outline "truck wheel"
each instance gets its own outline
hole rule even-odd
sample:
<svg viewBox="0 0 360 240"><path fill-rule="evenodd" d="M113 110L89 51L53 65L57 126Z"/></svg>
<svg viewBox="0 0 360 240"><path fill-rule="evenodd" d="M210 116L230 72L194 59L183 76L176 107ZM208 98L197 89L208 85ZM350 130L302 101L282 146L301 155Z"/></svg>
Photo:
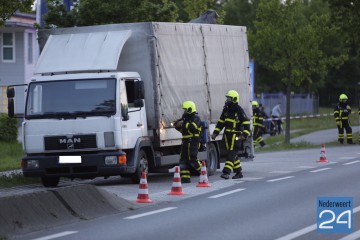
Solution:
<svg viewBox="0 0 360 240"><path fill-rule="evenodd" d="M41 177L41 181L44 187L56 187L58 185L60 178L61 177Z"/></svg>
<svg viewBox="0 0 360 240"><path fill-rule="evenodd" d="M137 166L136 170L134 174L130 175L130 177L133 183L138 184L139 184L141 177L143 171L145 171L147 175L148 171L148 159L146 153L142 148L139 152L137 164Z"/></svg>
<svg viewBox="0 0 360 240"><path fill-rule="evenodd" d="M207 172L209 176L214 175L217 169L217 168L219 161L219 160L216 148L214 144L210 143L207 147L207 159L206 164L207 168Z"/></svg>

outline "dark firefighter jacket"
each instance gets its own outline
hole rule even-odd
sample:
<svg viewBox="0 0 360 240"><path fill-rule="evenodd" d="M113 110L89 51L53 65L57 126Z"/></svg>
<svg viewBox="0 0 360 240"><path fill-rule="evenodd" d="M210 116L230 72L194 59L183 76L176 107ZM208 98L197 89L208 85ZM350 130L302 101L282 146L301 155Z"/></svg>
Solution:
<svg viewBox="0 0 360 240"><path fill-rule="evenodd" d="M336 107L335 106L334 113L335 121L349 120L349 116L351 113L351 108L345 103L339 102Z"/></svg>
<svg viewBox="0 0 360 240"><path fill-rule="evenodd" d="M182 136L183 140L189 139L191 138L192 140L199 141L199 138L201 130L201 120L197 113L195 112L196 113L188 114L184 114L182 119L183 121L183 125L182 123L181 127L176 127L176 131L177 130L182 133Z"/></svg>
<svg viewBox="0 0 360 240"><path fill-rule="evenodd" d="M262 128L263 126L264 115L262 114L265 113L258 108L254 108L253 111L253 126L256 127L256 126Z"/></svg>
<svg viewBox="0 0 360 240"><path fill-rule="evenodd" d="M213 134L218 135L221 131L224 127L225 128L224 132L227 133L232 133L241 134L246 138L250 136L250 122L243 109L237 104L233 104L229 105L225 105L219 120L217 123L215 128Z"/></svg>

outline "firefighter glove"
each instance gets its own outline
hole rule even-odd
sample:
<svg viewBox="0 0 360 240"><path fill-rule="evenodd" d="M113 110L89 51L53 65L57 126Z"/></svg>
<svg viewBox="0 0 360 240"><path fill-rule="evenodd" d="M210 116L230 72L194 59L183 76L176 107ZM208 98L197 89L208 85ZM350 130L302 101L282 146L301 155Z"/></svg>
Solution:
<svg viewBox="0 0 360 240"><path fill-rule="evenodd" d="M214 133L211 135L211 139L214 140L215 140L217 136L218 135Z"/></svg>
<svg viewBox="0 0 360 240"><path fill-rule="evenodd" d="M336 121L336 124L339 126L340 125L340 121Z"/></svg>
<svg viewBox="0 0 360 240"><path fill-rule="evenodd" d="M243 133L238 133L236 134L237 140L238 140L242 141L246 139L247 136Z"/></svg>
<svg viewBox="0 0 360 240"><path fill-rule="evenodd" d="M179 120L175 122L174 125L175 128L181 128L183 123L183 120Z"/></svg>
<svg viewBox="0 0 360 240"><path fill-rule="evenodd" d="M249 135L243 132L241 135L242 136L242 140L246 140L248 136Z"/></svg>

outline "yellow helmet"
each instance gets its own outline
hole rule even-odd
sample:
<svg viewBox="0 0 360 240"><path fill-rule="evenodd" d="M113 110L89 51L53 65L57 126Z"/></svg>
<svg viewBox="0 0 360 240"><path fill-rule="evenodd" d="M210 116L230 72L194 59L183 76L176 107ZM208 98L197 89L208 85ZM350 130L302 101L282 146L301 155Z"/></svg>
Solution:
<svg viewBox="0 0 360 240"><path fill-rule="evenodd" d="M229 98L230 101L234 103L238 103L239 101L239 95L237 91L233 90L229 90L227 94L225 95L228 99Z"/></svg>
<svg viewBox="0 0 360 240"><path fill-rule="evenodd" d="M256 107L260 107L259 106L258 102L254 100L253 102L252 100L252 106Z"/></svg>
<svg viewBox="0 0 360 240"><path fill-rule="evenodd" d="M342 102L346 102L348 99L347 95L343 94L341 94L339 98L339 101Z"/></svg>
<svg viewBox="0 0 360 240"><path fill-rule="evenodd" d="M194 102L190 101L185 101L181 106L181 108L185 110L185 113L190 114L196 112L196 107Z"/></svg>

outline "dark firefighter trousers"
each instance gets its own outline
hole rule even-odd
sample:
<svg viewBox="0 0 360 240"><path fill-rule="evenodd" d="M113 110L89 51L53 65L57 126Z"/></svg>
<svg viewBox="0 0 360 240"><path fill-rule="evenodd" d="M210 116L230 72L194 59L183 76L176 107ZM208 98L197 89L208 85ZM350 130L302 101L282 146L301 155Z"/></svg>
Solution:
<svg viewBox="0 0 360 240"><path fill-rule="evenodd" d="M338 141L341 143L345 142L344 141L344 130L345 128L347 139L347 143L352 143L352 129L350 125L349 120L340 120L340 125L337 125L338 129Z"/></svg>
<svg viewBox="0 0 360 240"><path fill-rule="evenodd" d="M264 144L265 146L264 141L262 137L263 133L263 128L259 126L254 126L253 133L253 140L254 144L259 143L262 147Z"/></svg>
<svg viewBox="0 0 360 240"><path fill-rule="evenodd" d="M190 170L194 170L198 173L200 173L201 168L201 164L199 160L197 158L198 153L199 143L198 141L194 141L191 139L184 139L182 143L180 157L180 173L181 179L190 179Z"/></svg>
<svg viewBox="0 0 360 240"><path fill-rule="evenodd" d="M235 173L241 172L241 164L237 154L240 149L241 144L241 140L236 140L237 133L225 133L224 136L225 145L227 152L226 160L225 165L222 172L226 174L230 174L232 170Z"/></svg>

